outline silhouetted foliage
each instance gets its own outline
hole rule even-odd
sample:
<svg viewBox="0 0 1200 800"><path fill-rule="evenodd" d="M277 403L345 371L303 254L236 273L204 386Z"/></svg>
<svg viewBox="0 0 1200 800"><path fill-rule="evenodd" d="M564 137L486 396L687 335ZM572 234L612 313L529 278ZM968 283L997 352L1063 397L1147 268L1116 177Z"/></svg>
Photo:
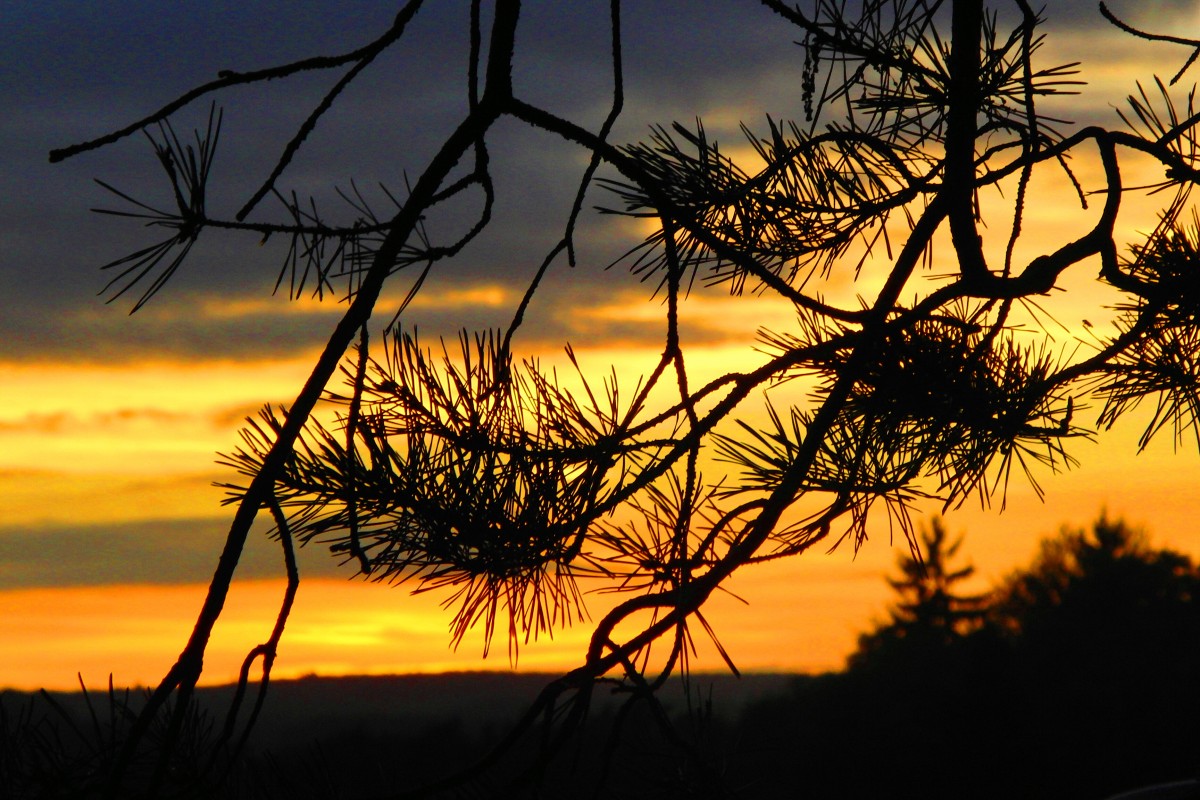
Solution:
<svg viewBox="0 0 1200 800"><path fill-rule="evenodd" d="M198 723L183 730L184 743L163 784L167 797L230 800L333 800L337 798L388 797L402 790L414 790L480 756L502 739L545 674L466 673L462 674L321 678L281 681L274 686L275 699L258 724L261 737L232 761L217 759L215 771L203 770L219 737L209 712L225 707L237 687L199 688L190 718ZM517 746L520 754L458 787L454 796L469 798L655 798L720 796L721 787L707 778L711 769L724 770L736 746L731 717L714 713L711 693L722 693L726 701L767 695L785 682L781 677L757 676L735 682L730 676L698 677L689 694L669 689L659 710L647 702L627 705L619 693L600 693L591 712L591 724L566 740L559 755L530 773L526 762L537 759L538 742L526 741ZM125 730L145 697L116 695L98 704L88 695L0 693L0 796L7 800L97 797ZM666 738L654 716L664 709L678 731L695 745L687 753Z"/></svg>
<svg viewBox="0 0 1200 800"><path fill-rule="evenodd" d="M1075 764L1081 784L1112 790L1200 774L1200 682L1200 570L1186 555L1151 547L1142 533L1121 522L1102 517L1088 532L1073 531L1046 542L1032 567L1009 578L1000 588L992 619L1009 641L1015 681L1022 687L1022 718L1015 720L1030 758L1052 771Z"/></svg>
<svg viewBox="0 0 1200 800"><path fill-rule="evenodd" d="M115 689L110 678L108 693L99 701L81 684L82 693L75 696L45 692L24 697L8 692L0 693L0 797L13 800L29 798L97 798L106 794L107 781L146 698ZM171 706L161 709L146 734L158 746L127 767L139 781L148 782L160 770L157 780L166 796L180 798L239 797L245 780L244 763L220 741L211 712L193 701L177 716ZM158 748L164 747L169 736L174 739L170 760L164 764L154 756ZM176 719L181 720L177 729L170 729Z"/></svg>
<svg viewBox="0 0 1200 800"><path fill-rule="evenodd" d="M1180 103L1162 82L1129 96L1121 128L1077 127L1040 113L1042 99L1075 90L1076 64L1042 64L1041 16L1024 0L985 5L983 0L814 3L810 12L778 0L762 0L779 22L779 36L803 43L796 67L800 121L771 120L744 133L758 160L748 167L732 161L701 124L656 127L647 142L618 146L608 140L624 101L620 0L610 0L612 94L606 119L593 129L530 102L514 87L513 58L535 32L521 31L519 0L470 3L461 118L425 165L403 165L414 179L378 203L351 185L339 215L279 187L293 158L350 83L388 49L404 50L423 2L407 0L386 32L354 51L249 71L230 70L116 132L51 154L55 161L145 131L175 203L165 210L113 186L117 213L168 232L168 237L112 262L115 295L140 290L136 310L165 288L200 236L238 230L290 242L276 286L342 298L347 306L295 402L249 422L241 449L225 457L243 476L228 486L237 511L193 635L134 723L112 775L111 793L122 794L151 725L172 696L180 698L161 755L166 764L252 525L262 511L271 513L290 582L272 633L244 662L242 689L259 657L263 674L249 724L258 712L298 582L292 542L323 544L365 578L447 590L457 603L451 638L476 625L505 632L510 648L578 618L581 576L627 596L598 621L579 667L547 685L514 729L467 777L494 768L536 733L532 772L578 734L596 690L612 681L685 753L689 746L655 708L655 691L688 664L694 636L710 637L732 670L734 665L702 611L708 598L745 565L802 553L820 543L864 542L871 520L882 518L911 539L913 503L1002 499L1012 474L1030 479L1071 465L1070 443L1096 432L1078 418L1087 401L1099 406L1098 429L1146 399L1158 406L1145 438L1169 425L1178 437L1198 427L1197 282L1200 236L1186 215L1197 172L1197 116L1191 94ZM503 332L463 332L459 348L420 343L403 315L431 272L464 257L507 198L493 181L499 125L521 126L553 142L578 144L586 161L576 195ZM656 229L622 262L662 300L661 356L634 388L580 372L574 391L520 353L522 324L550 268L577 264L575 241L586 193L598 179L607 212L654 221ZM239 210L219 210L207 190L222 116L216 110L193 139L175 134L171 115L202 96L316 70L339 74ZM721 288L750 302L763 295L795 307L795 323L786 330L764 330L746 365L698 386L679 312L695 283ZM913 686L845 698L844 723L799 746L805 758L828 742L849 751L871 744L917 761L931 740L897 734L905 722L981 713L992 700L966 694L942 709ZM1096 271L1101 282L1121 297L1114 321L1090 328L1086 348L1056 339L1041 324L1066 276ZM1055 175L1078 189L1081 232L1060 242L1030 241L1027 197L1034 175ZM1130 155L1157 165L1153 191L1165 200L1157 226L1140 242L1116 241L1116 219L1125 196L1121 162ZM870 275L873 297L829 297L828 280ZM995 191L1011 198L1010 214L985 225L980 197ZM406 286L405 300L379 317L383 287ZM713 455L731 465L733 475L703 475L700 460ZM880 707L896 730L863 740ZM725 781L703 758L692 758L714 793ZM436 240L425 226L428 218L446 219L455 236ZM240 692L220 736L236 742ZM312 416L322 398L340 411L333 425ZM843 777L848 789L868 777L857 767ZM898 690L914 709L881 704ZM992 750L975 768L1003 766ZM1073 165L1092 164L1086 188ZM766 424L745 420L765 406ZM372 324L386 343L372 350ZM941 753L936 763L968 766Z"/></svg>
<svg viewBox="0 0 1200 800"><path fill-rule="evenodd" d="M1082 639L1102 640L1101 631L1087 626L1106 627L1110 638L1118 632L1154 637L1166 630L1179 631L1177 615L1200 597L1196 568L1186 554L1152 548L1145 533L1123 522L1102 516L1089 531L1064 531L1060 538L1044 540L1034 565L1013 575L998 589L991 620L1012 637L1054 639L1075 633ZM1186 645L1184 640L1173 644Z"/></svg>
<svg viewBox="0 0 1200 800"><path fill-rule="evenodd" d="M951 564L963 542L963 536L949 544L944 521L936 516L921 533L919 547L898 558L899 578L888 578L888 584L899 594L899 600L890 611L891 620L859 638L858 651L851 656L851 668L874 658L887 658L889 651L899 647L924 648L949 645L982 626L987 612L988 594L958 594L955 586L974 575L974 567L970 565L955 569Z"/></svg>
<svg viewBox="0 0 1200 800"><path fill-rule="evenodd" d="M749 711L740 729L747 747L762 746L772 755L747 770L760 769L774 791L785 792L790 781L807 788L811 797L984 798L1103 798L1121 791L1200 775L1200 608L1195 601L1200 568L1185 555L1152 547L1144 535L1124 523L1102 517L1089 532L1068 531L1045 541L1035 562L1007 578L992 592L987 621L964 635L911 641L888 639L886 649L859 652L846 672L798 683L789 702L768 702Z"/></svg>

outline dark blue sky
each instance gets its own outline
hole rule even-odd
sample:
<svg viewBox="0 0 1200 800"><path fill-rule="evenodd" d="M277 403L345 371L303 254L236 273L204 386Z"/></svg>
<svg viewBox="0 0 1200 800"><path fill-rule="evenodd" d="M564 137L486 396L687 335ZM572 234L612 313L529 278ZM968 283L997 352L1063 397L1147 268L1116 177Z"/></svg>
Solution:
<svg viewBox="0 0 1200 800"><path fill-rule="evenodd" d="M106 307L96 295L107 280L95 267L151 242L155 234L129 222L87 213L90 207L120 208L123 204L91 181L97 177L143 200L170 203L148 144L139 136L56 165L47 164L47 150L101 134L138 118L225 69L248 70L316 54L335 54L362 45L387 28L395 9L383 3L204 3L5 4L6 47L0 72L6 116L0 126L0 145L6 154L0 200L0 289L7 300L2 325L6 358L89 360L270 355L273 347L308 348L323 340L327 320L278 314L217 320L195 314L197 297L263 297L271 292L282 250L256 247L255 237L203 234L194 255L163 293L133 319L126 317L137 291ZM377 184L399 193L465 111L466 3L438 1L420 13L406 36L338 99L278 185L317 197L324 214L349 220L332 189L356 179L383 211L389 206ZM740 112L794 116L773 77L783 63L800 57L787 26L753 3L631 3L625 17L627 110L615 140L642 138L650 125L722 111L726 128ZM494 227L464 258L436 278L453 286L474 278L520 287L559 234L584 161L579 150L513 124L503 124L492 138L500 202ZM520 32L516 82L523 96L590 127L598 127L609 102L607 3L529 3ZM218 95L225 119L209 200L210 213L229 217L266 175L280 147L339 72L306 75ZM584 222L586 260L562 289L573 303L595 296L595 286L638 291L637 282L602 270L631 240L617 242L613 220L589 216ZM505 316L480 308L470 319L444 320L434 313L425 322L436 329L503 324ZM182 134L205 121L206 99L179 113L175 128ZM550 317L542 334L564 340L572 331ZM454 236L454 223L431 220L431 232L444 239ZM278 206L266 201L256 217L281 219Z"/></svg>

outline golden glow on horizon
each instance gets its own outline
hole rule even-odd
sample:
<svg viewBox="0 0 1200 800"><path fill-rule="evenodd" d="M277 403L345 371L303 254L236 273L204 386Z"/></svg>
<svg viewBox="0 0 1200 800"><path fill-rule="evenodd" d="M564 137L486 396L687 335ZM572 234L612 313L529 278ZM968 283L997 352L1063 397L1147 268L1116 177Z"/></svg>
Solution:
<svg viewBox="0 0 1200 800"><path fill-rule="evenodd" d="M0 377L6 390L0 397L0 420L8 421L31 414L49 414L60 411L94 414L132 409L152 408L161 412L189 414L211 406L215 397L222 406L230 404L228 398L238 398L235 402L258 403L263 394L291 399L297 389L297 382L306 378L312 367L313 356L308 353L299 353L286 359L247 361L147 361L129 364L61 363L28 364L0 361Z"/></svg>
<svg viewBox="0 0 1200 800"><path fill-rule="evenodd" d="M71 690L80 672L89 688L106 686L110 671L117 686L152 685L160 679L186 640L207 587L138 585L0 591L0 688ZM447 629L452 614L438 606L441 596L409 594L408 589L358 581L303 579L280 649L274 677L511 669L502 633L494 640L490 657L482 660L482 638L473 631L455 652ZM887 587L880 577L893 561L887 547L879 547L870 564L854 563L847 551L815 558L808 578L800 582L785 563L751 567L727 588L752 603L749 607L726 593L714 598L705 613L740 668L749 671L821 670L838 668L862 628L846 620L883 616ZM234 681L245 654L268 635L284 591L282 580L237 582L207 653L203 684L214 685ZM517 666L522 672L563 671L579 665L592 629L585 622L520 647ZM693 669L720 671L724 665L698 625ZM594 621L616 597L590 594L587 604Z"/></svg>

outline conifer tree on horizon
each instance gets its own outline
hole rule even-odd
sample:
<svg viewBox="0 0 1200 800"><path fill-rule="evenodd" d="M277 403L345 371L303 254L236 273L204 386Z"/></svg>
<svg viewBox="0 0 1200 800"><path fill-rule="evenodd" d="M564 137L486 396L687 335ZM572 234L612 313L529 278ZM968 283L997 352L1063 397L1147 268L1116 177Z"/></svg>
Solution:
<svg viewBox="0 0 1200 800"><path fill-rule="evenodd" d="M899 597L889 610L889 620L860 637L857 651L848 659L851 667L860 666L883 650L898 645L912 647L946 647L981 629L989 614L991 592L959 594L959 586L975 574L975 566L968 564L957 567L952 563L964 541L965 534L950 542L945 523L941 517L934 517L920 532L919 545L896 559L900 577L887 577L886 581Z"/></svg>

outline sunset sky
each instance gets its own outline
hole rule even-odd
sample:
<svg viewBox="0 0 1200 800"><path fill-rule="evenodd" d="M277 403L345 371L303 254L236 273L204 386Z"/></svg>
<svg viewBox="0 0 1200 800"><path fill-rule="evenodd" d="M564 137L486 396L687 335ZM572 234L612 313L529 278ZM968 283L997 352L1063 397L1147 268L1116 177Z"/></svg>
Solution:
<svg viewBox="0 0 1200 800"><path fill-rule="evenodd" d="M344 304L273 293L284 242L204 234L191 259L162 293L131 317L139 289L106 305L101 265L149 243L157 233L88 210L121 205L93 177L143 198L169 202L152 151L140 137L51 166L46 153L133 121L226 69L245 70L355 48L388 27L396 4L344 2L0 2L0 104L0 499L0 688L71 688L79 671L88 685L155 683L185 644L232 516L214 483L233 477L215 458L237 447L240 422L263 405L291 402ZM626 104L614 141L646 139L650 125L701 119L736 159L749 152L737 123L764 131L766 118L799 119L801 50L794 30L751 0L629 2L625 10ZM466 2L436 2L416 17L410 39L380 59L338 102L281 180L279 187L314 194L330 217L343 212L333 188L355 181L383 209L388 201L377 185L402 188L465 108ZM1044 504L1026 484L1013 482L1004 513L970 503L946 516L985 585L1032 559L1039 539L1066 525L1085 526L1103 510L1148 529L1154 542L1200 556L1200 461L1194 440L1175 449L1168 435L1137 456L1144 415L1077 447L1078 468L1042 478ZM727 587L739 597L717 597L710 617L739 667L750 670L819 670L839 667L861 631L885 614L890 592L883 579L906 544L881 527L857 555L848 547L742 571ZM586 154L511 123L493 141L499 209L490 231L457 261L434 274L406 319L425 339L506 324L525 284L560 233ZM485 662L479 636L452 650L440 596L363 583L316 546L301 553L302 588L276 667L279 676L510 668L502 646ZM581 223L579 267L553 271L517 343L522 353L560 364L568 342L595 376L614 366L630 386L662 349L662 305L624 266L604 268L648 231L627 219L590 213ZM517 83L525 97L596 129L608 108L606 2L530 2L521 22ZM1050 2L1042 65L1082 61L1083 94L1047 106L1075 122L1120 126L1114 110L1140 81L1174 74L1188 52L1131 40L1106 25L1091 2ZM219 95L225 116L208 205L228 217L267 175L280 148L333 79L317 74ZM698 289L689 302L685 346L698 377L758 362L753 340L758 328L787 329L792 311L775 301ZM261 535L252 542L207 660L205 683L229 682L247 649L267 638L283 588L279 547ZM1056 343L1066 346L1106 319L1109 298L1092 273L1075 278L1057 304ZM1109 7L1140 27L1200 37L1200 3L1114 0ZM1063 187L1048 183L1032 195L1029 227L1051 239L1087 222ZM582 625L521 649L520 669L557 670L579 663L590 627ZM1156 198L1131 193L1118 227L1128 243L1153 227ZM828 290L848 298L877 286L868 270L859 286L837 277ZM181 135L204 121L209 104L201 100L175 121ZM379 306L377 325L385 325L408 285L400 279ZM1154 181L1131 160L1127 185ZM717 671L722 661L708 650L696 666ZM1173 94L1180 102L1200 72L1193 70ZM597 187L587 205L618 205ZM1079 163L1081 181L1097 177L1095 164ZM591 599L593 615L611 600Z"/></svg>

